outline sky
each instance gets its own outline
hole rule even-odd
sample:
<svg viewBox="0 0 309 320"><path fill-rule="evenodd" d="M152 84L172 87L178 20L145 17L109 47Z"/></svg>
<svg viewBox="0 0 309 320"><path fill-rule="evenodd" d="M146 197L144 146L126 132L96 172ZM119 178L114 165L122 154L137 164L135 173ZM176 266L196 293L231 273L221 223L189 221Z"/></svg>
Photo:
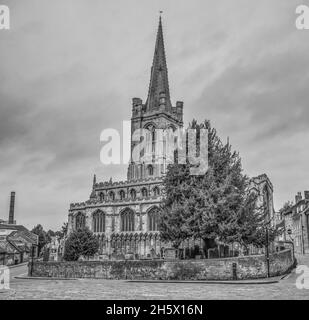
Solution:
<svg viewBox="0 0 309 320"><path fill-rule="evenodd" d="M166 0L162 1L138 0L1 0L1 4L9 6L11 23L10 30L0 30L0 218L8 219L10 191L16 191L16 206L15 217L18 223L30 228L39 223L46 229L57 230L66 221L70 203L86 201L91 193L93 174L97 173L97 180L125 180L127 171L125 165L105 166L100 161L100 132L107 128L120 129L123 120L130 120L133 96L146 100L160 9L162 11L163 27L172 103L183 100L185 125L194 118L199 120L210 119L223 141L229 137L232 146L241 154L244 172L250 176L266 173L274 185L274 204L276 211L288 200L292 200L298 191L309 190L309 125L308 91L309 69L309 30L297 30L295 8L301 4L309 4L308 0L261 0L257 1L239 0Z"/></svg>

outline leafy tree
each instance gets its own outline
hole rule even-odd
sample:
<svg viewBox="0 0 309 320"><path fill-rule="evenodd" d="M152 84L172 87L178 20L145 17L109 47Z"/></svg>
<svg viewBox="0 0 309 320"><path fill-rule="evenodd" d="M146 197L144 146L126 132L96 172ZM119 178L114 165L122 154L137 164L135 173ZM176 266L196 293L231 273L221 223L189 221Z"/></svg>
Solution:
<svg viewBox="0 0 309 320"><path fill-rule="evenodd" d="M65 222L61 228L61 232L64 238L67 234L68 228L68 222Z"/></svg>
<svg viewBox="0 0 309 320"><path fill-rule="evenodd" d="M66 222L64 223L63 224L60 231L56 231L55 234L57 236L62 239L63 238L66 236L68 227L68 223Z"/></svg>
<svg viewBox="0 0 309 320"><path fill-rule="evenodd" d="M31 231L33 233L37 235L38 235L38 253L39 255L41 251L44 246L49 242L49 238L47 234L44 230L41 224L36 225Z"/></svg>
<svg viewBox="0 0 309 320"><path fill-rule="evenodd" d="M51 230L48 230L47 232L47 236L48 242L50 242L52 237L56 236L55 235L55 232Z"/></svg>
<svg viewBox="0 0 309 320"><path fill-rule="evenodd" d="M216 131L207 120L200 124L193 120L189 127L197 130L197 146L199 146L199 129L208 129L208 171L203 175L190 175L190 163L169 165L164 180L165 194L162 206L162 212L160 222L160 229L163 240L170 241L177 248L182 241L190 237L201 238L210 247L214 245L216 240L227 242L237 241L243 244L261 244L264 234L261 230L266 230L263 224L262 214L256 212L256 198L247 194L249 179L242 171L241 158L237 152L233 151L229 142L223 144Z"/></svg>
<svg viewBox="0 0 309 320"><path fill-rule="evenodd" d="M293 202L289 201L285 202L282 208L278 210L280 211L284 211L289 209L294 205Z"/></svg>
<svg viewBox="0 0 309 320"><path fill-rule="evenodd" d="M276 236L280 234L281 231L276 228L276 227L269 218L268 210L265 204L258 206L257 201L258 196L255 192L251 192L246 198L239 211L230 217L229 223L226 224L227 227L221 238L228 243L237 242L248 250L248 245L253 245L257 247L264 247L271 242L274 241Z"/></svg>
<svg viewBox="0 0 309 320"><path fill-rule="evenodd" d="M99 247L99 242L92 232L87 228L83 228L72 232L69 236L65 243L64 254L64 259L67 261L77 261L80 256L84 256L88 257L94 255L98 251Z"/></svg>
<svg viewBox="0 0 309 320"><path fill-rule="evenodd" d="M49 230L48 229L47 234L51 237L55 236L55 232L51 230Z"/></svg>
<svg viewBox="0 0 309 320"><path fill-rule="evenodd" d="M289 209L292 208L293 204L293 202L289 201L288 201L284 203L282 207L282 208L279 209L279 214L282 219L282 214Z"/></svg>

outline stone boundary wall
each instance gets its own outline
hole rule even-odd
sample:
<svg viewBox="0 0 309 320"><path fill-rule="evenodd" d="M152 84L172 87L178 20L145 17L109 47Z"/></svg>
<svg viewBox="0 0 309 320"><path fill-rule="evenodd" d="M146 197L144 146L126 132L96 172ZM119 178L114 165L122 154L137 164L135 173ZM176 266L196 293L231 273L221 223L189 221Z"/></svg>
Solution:
<svg viewBox="0 0 309 320"><path fill-rule="evenodd" d="M77 278L91 278L133 280L221 280L252 279L263 278L267 277L267 266L266 259L264 255L214 259L188 260L176 260L172 261L160 260L119 260L67 262L34 262L32 276L38 277ZM283 275L291 270L294 262L291 250L289 249L270 255L270 276L276 276ZM29 274L30 272L30 262L29 264Z"/></svg>

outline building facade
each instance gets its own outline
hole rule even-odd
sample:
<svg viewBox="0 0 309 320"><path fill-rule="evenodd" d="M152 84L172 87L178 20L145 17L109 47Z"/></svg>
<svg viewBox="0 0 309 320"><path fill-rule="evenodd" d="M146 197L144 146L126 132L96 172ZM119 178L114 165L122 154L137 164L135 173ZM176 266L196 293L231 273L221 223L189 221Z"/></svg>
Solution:
<svg viewBox="0 0 309 320"><path fill-rule="evenodd" d="M15 191L11 192L9 214L9 220L7 221L0 219L0 264L9 265L21 263L29 260L30 255L33 253L35 258L37 256L38 236L30 231L22 225L17 225L14 218L15 210Z"/></svg>
<svg viewBox="0 0 309 320"><path fill-rule="evenodd" d="M159 207L162 200L163 191L162 179L167 169L166 154L162 153L162 159L158 159L156 150L158 143L155 133L155 129L170 129L175 130L183 127L183 102L178 100L173 107L171 100L169 88L168 73L164 44L161 17L160 19L157 34L147 99L144 104L141 98L133 98L132 103L131 132L131 160L128 168L126 181L115 182L111 180L107 182L97 182L94 175L92 191L89 199L83 203L71 203L68 216L68 233L78 228L86 226L96 234L100 241L99 255L126 254L131 253L142 257L161 257L166 245L161 242L158 226ZM150 153L152 158L152 162L137 161L133 156L134 148L140 141L134 141L133 134L137 129L148 129L152 135L152 144ZM252 187L260 193L267 192L270 210L273 212L272 198L273 188L266 174L252 179Z"/></svg>
<svg viewBox="0 0 309 320"><path fill-rule="evenodd" d="M31 249L35 247L34 256L37 256L38 236L30 231L22 225L9 224L1 223L0 226L0 264L7 265L17 264L28 261L31 254Z"/></svg>
<svg viewBox="0 0 309 320"><path fill-rule="evenodd" d="M309 253L309 191L304 191L304 197L300 191L295 197L295 204L287 208L281 213L281 217L284 222L285 226L284 231L284 241L293 241L295 250L296 253L301 254Z"/></svg>

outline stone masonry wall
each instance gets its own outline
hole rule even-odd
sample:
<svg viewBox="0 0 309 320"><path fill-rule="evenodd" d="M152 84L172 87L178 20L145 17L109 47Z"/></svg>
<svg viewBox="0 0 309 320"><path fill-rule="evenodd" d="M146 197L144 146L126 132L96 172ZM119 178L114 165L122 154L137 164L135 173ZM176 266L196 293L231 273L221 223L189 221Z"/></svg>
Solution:
<svg viewBox="0 0 309 320"><path fill-rule="evenodd" d="M266 260L264 255L215 259L189 260L176 260L172 261L156 260L146 260L96 261L68 262L34 262L32 276L37 277L81 278L125 279L132 280L140 280L144 279L151 280L233 280L233 263L235 271L235 263L237 279L250 279L263 278L267 276L267 267ZM271 276L277 276L287 273L292 268L293 262L291 250L285 250L274 254L270 258L270 270Z"/></svg>

